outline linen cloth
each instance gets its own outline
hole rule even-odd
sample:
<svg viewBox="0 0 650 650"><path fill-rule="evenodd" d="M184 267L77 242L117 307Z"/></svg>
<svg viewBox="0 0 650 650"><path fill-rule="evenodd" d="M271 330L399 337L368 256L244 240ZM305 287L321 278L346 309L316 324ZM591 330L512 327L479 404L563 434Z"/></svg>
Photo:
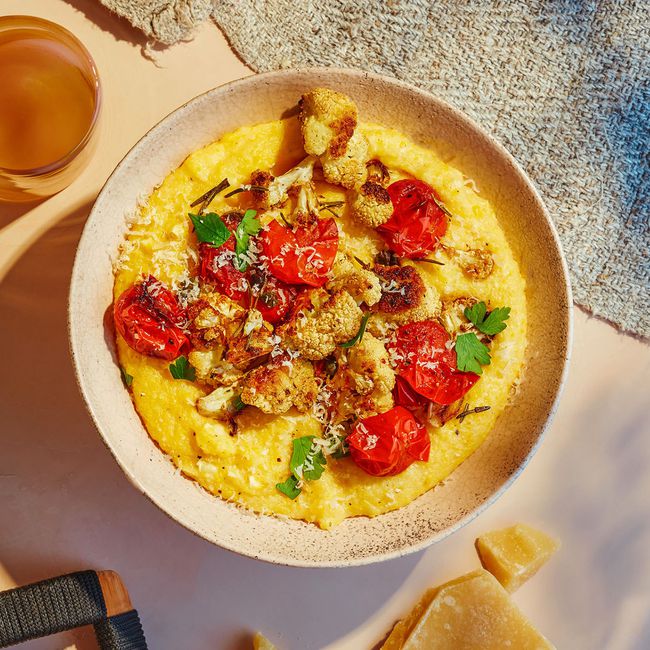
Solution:
<svg viewBox="0 0 650 650"><path fill-rule="evenodd" d="M650 83L648 75L650 56L650 3L640 0L602 0L586 2L567 0L532 0L528 2L431 0L389 0L361 2L338 0L100 0L105 5L125 17L155 40L168 45L191 35L192 29L211 14L241 59L256 71L315 65L352 67L388 74L434 93L471 116L510 150L537 185L557 225L569 266L576 303L630 332L650 338Z"/></svg>

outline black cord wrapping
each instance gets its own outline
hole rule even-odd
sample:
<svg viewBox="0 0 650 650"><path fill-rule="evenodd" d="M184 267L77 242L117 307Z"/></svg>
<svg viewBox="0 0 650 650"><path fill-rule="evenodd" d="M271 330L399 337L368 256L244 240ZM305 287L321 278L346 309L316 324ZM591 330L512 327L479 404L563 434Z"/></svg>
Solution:
<svg viewBox="0 0 650 650"><path fill-rule="evenodd" d="M95 631L100 647L107 650L147 650L146 642L139 618L136 610L130 611L101 621L95 625Z"/></svg>
<svg viewBox="0 0 650 650"><path fill-rule="evenodd" d="M98 577L94 571L84 571L58 577L0 593L0 647L6 647L24 641L95 623L106 617L106 609Z"/></svg>
<svg viewBox="0 0 650 650"><path fill-rule="evenodd" d="M108 618L99 579L95 571L83 571L46 580L0 593L0 649L22 642L90 624L94 627L101 650L148 650L137 612L133 610Z"/></svg>

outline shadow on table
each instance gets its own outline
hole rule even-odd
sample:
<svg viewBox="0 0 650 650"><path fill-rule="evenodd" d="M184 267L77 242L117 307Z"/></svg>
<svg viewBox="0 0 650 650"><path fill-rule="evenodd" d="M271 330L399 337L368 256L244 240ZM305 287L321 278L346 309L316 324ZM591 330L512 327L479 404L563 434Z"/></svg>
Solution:
<svg viewBox="0 0 650 650"><path fill-rule="evenodd" d="M68 350L67 327L67 293L75 249L88 211L87 206L68 216L45 235L17 263L0 286L0 332L3 345L0 387L0 522L0 560L18 585L79 569L113 569L119 572L127 585L152 647L179 649L191 638L193 646L241 650L243 634L257 629L280 633L290 620L314 620L313 631L302 647L322 647L372 615L396 590L419 559L417 555L371 567L321 570L285 568L244 558L210 545L173 522L129 484L92 426L76 386ZM336 625L316 624L336 604ZM345 605L351 591L364 597L352 607Z"/></svg>
<svg viewBox="0 0 650 650"><path fill-rule="evenodd" d="M41 203L47 199L43 199L32 202L16 203L6 203L0 202L0 230L12 222L30 211Z"/></svg>
<svg viewBox="0 0 650 650"><path fill-rule="evenodd" d="M117 41L125 41L140 47L144 55L146 51L164 50L167 46L151 40L141 31L132 26L128 20L114 13L104 6L97 0L65 0L68 4L84 15L87 19L104 31L113 35Z"/></svg>

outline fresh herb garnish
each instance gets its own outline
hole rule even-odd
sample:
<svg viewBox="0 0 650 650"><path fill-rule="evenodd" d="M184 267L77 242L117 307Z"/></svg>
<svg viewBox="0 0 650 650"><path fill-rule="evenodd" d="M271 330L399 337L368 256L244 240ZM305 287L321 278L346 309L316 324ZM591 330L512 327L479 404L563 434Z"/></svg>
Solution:
<svg viewBox="0 0 650 650"><path fill-rule="evenodd" d="M414 261L430 263L437 265L445 265L443 262L435 260L428 258L410 258Z"/></svg>
<svg viewBox="0 0 650 650"><path fill-rule="evenodd" d="M368 264L358 257L357 256L353 256L354 258L357 262L363 269L367 270L370 268L369 264Z"/></svg>
<svg viewBox="0 0 650 650"><path fill-rule="evenodd" d="M487 308L485 302L482 301L470 307L466 307L464 311L465 317L475 325L479 331L487 335L494 335L504 330L507 326L505 322L509 317L510 311L510 307L504 307L496 308L487 314Z"/></svg>
<svg viewBox="0 0 650 650"><path fill-rule="evenodd" d="M198 241L211 244L216 247L220 246L226 242L230 237L231 233L220 217L216 213L200 214L194 214L190 213L189 216L194 226Z"/></svg>
<svg viewBox="0 0 650 650"><path fill-rule="evenodd" d="M245 271L248 267L248 262L243 257L247 251L249 246L250 236L255 235L262 229L262 225L256 216L257 211L248 209L244 214L234 233L236 241L235 250L235 258L234 263L236 268L240 271Z"/></svg>
<svg viewBox="0 0 650 650"><path fill-rule="evenodd" d="M365 332L368 321L370 317L370 313L363 315L360 326L359 330L355 336L351 339L345 342L340 344L340 347L347 348L353 347L353 346L361 341Z"/></svg>
<svg viewBox="0 0 650 650"><path fill-rule="evenodd" d="M280 216L286 227L290 230L294 229L293 228L292 224L287 220L282 212L280 212Z"/></svg>
<svg viewBox="0 0 650 650"><path fill-rule="evenodd" d="M120 367L121 374L123 383L127 387L131 387L133 380L133 376L128 373L123 367Z"/></svg>
<svg viewBox="0 0 650 650"><path fill-rule="evenodd" d="M295 499L301 492L300 484L306 480L318 480L321 476L327 463L326 459L320 446L314 443L314 436L305 436L293 440L293 450L290 462L290 467L291 475L285 482L276 484L276 488L291 499Z"/></svg>
<svg viewBox="0 0 650 650"><path fill-rule="evenodd" d="M236 413L242 410L246 405L242 400L240 394L233 399L232 406L231 408L233 413Z"/></svg>
<svg viewBox="0 0 650 650"><path fill-rule="evenodd" d="M331 451L330 455L332 458L339 459L347 456L350 454L349 449L346 442L346 435L337 434L333 434L328 442L329 447Z"/></svg>
<svg viewBox="0 0 650 650"><path fill-rule="evenodd" d="M225 195L224 194L224 198L228 198L235 195L239 193L250 191L259 192L268 192L269 188L264 186L249 184L245 184L240 187L233 190Z"/></svg>
<svg viewBox="0 0 650 650"><path fill-rule="evenodd" d="M335 209L341 207L346 203L343 201L330 201L328 202L324 202L319 205L319 211L326 211L333 215L333 216L337 218L341 216Z"/></svg>
<svg viewBox="0 0 650 650"><path fill-rule="evenodd" d="M218 194L229 186L229 182L227 178L224 178L220 183L206 192L190 204L190 207L195 207L200 205L199 214L202 214L216 196Z"/></svg>
<svg viewBox="0 0 650 650"><path fill-rule="evenodd" d="M457 366L459 370L478 374L482 374L482 365L489 365L491 361L488 347L479 341L478 337L472 332L458 335L456 339L455 348L457 359Z"/></svg>
<svg viewBox="0 0 650 650"><path fill-rule="evenodd" d="M169 371L174 379L181 379L190 381L194 381L196 377L195 369L189 364L187 357L183 356L180 356L173 362L169 364Z"/></svg>
<svg viewBox="0 0 650 650"><path fill-rule="evenodd" d="M491 406L480 406L470 409L468 403L465 403L463 410L455 418L462 423L465 418L469 415L484 412L490 410Z"/></svg>
<svg viewBox="0 0 650 650"><path fill-rule="evenodd" d="M445 205L434 196L433 200L437 207L443 211L447 217L452 218L453 218L453 216L451 212L445 207Z"/></svg>
<svg viewBox="0 0 650 650"><path fill-rule="evenodd" d="M298 480L295 476L291 475L284 482L276 484L276 488L281 492L293 500L301 493L301 488L298 487Z"/></svg>

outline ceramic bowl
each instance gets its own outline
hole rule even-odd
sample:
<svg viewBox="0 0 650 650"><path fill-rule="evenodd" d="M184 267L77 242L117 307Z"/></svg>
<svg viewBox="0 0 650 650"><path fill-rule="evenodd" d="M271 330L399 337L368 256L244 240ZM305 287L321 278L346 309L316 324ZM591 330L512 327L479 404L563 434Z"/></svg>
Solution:
<svg viewBox="0 0 650 650"><path fill-rule="evenodd" d="M493 502L515 480L535 451L554 412L565 377L570 347L571 301L567 270L555 229L541 199L529 179L507 151L468 118L438 98L389 78L350 70L328 69L303 69L263 74L232 82L197 97L170 114L141 139L116 168L101 192L88 219L78 248L72 277L69 311L71 349L80 389L100 434L130 481L174 520L214 544L262 560L296 566L348 566L376 562L419 550L453 533ZM327 86L349 94L357 103L363 119L393 127L432 149L476 181L480 192L490 200L525 275L529 313L527 367L521 387L484 444L443 483L401 509L374 518L352 517L328 532L303 522L260 515L219 500L180 473L148 436L121 381L111 326L104 317L112 300L112 261L126 231L126 217L134 212L139 199L147 195L192 152L243 125L278 119L293 107L302 93L316 86Z"/></svg>

